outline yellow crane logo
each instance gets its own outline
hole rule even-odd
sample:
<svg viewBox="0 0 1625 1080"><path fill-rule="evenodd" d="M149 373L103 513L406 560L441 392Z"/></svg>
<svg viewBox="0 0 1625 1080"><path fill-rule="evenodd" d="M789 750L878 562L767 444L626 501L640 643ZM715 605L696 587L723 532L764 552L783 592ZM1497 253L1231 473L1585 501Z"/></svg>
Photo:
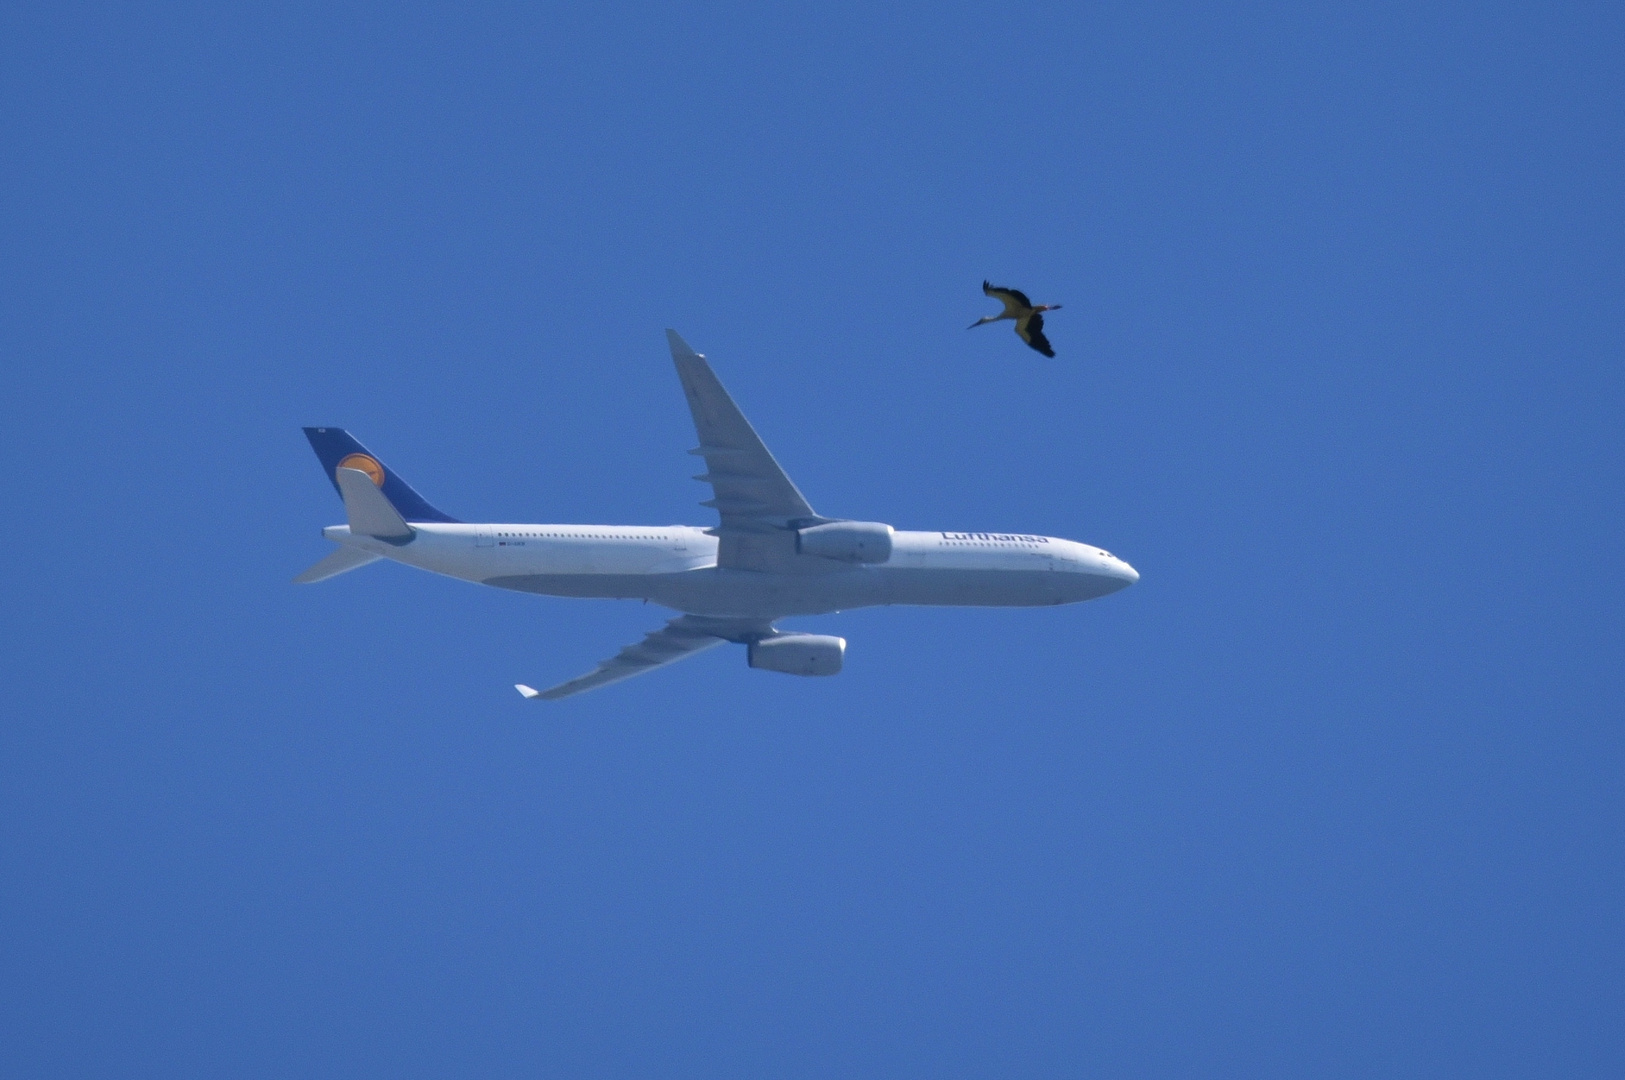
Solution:
<svg viewBox="0 0 1625 1080"><path fill-rule="evenodd" d="M336 467L353 469L364 472L372 481L375 485L381 488L385 480L385 473L379 462L369 455L360 453L352 453L341 460Z"/></svg>

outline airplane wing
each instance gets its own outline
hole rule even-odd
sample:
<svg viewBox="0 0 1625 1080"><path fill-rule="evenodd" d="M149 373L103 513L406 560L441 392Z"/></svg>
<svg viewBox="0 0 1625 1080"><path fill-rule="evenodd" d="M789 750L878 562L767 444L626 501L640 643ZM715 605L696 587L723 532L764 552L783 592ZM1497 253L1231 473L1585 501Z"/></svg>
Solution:
<svg viewBox="0 0 1625 1080"><path fill-rule="evenodd" d="M541 691L516 683L516 689L527 699L555 700L622 680L677 661L728 641L748 641L774 634L769 620L729 619L686 615L670 621L665 627L646 636L641 642L628 647L587 674Z"/></svg>
<svg viewBox="0 0 1625 1080"><path fill-rule="evenodd" d="M748 537L778 534L784 536L792 521L821 520L773 457L715 375L703 356L694 352L675 331L666 330L672 354L694 421L701 444L689 453L705 458L708 472L695 478L712 484L714 499L701 504L717 509L721 520L713 533L721 538L718 566L741 569L765 569L759 543L750 543Z"/></svg>

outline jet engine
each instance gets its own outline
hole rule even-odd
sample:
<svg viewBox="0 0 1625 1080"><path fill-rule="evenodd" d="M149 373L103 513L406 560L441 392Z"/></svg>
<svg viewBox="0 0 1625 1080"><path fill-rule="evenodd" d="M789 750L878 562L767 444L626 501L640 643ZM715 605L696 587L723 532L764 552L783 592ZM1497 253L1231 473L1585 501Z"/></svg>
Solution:
<svg viewBox="0 0 1625 1080"><path fill-rule="evenodd" d="M803 676L829 676L841 672L846 640L836 636L793 633L785 633L753 642L748 647L748 663L751 668L762 669Z"/></svg>
<svg viewBox="0 0 1625 1080"><path fill-rule="evenodd" d="M798 553L861 564L875 564L887 562L891 555L893 544L893 527L882 523L872 522L840 521L797 530L796 544Z"/></svg>

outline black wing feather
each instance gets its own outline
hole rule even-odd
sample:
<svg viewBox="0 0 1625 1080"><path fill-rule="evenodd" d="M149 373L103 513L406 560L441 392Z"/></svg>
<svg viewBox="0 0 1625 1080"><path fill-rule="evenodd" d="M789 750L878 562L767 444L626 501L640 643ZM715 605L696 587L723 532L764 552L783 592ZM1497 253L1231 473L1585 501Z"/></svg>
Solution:
<svg viewBox="0 0 1625 1080"><path fill-rule="evenodd" d="M1017 290L992 285L984 279L983 290L985 295L993 296L997 293L1003 293L1007 294L1017 301L1023 307L1030 308L1034 306L1025 294Z"/></svg>
<svg viewBox="0 0 1625 1080"><path fill-rule="evenodd" d="M1029 346L1047 357L1053 358L1055 354L1052 347L1043 333L1043 319L1041 314L1036 312L1028 318L1017 321L1016 332Z"/></svg>

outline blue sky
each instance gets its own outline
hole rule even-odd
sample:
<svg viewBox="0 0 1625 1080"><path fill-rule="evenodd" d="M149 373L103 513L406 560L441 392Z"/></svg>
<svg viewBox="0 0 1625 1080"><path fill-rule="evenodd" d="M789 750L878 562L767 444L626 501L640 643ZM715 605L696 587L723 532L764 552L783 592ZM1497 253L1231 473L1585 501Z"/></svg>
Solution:
<svg viewBox="0 0 1625 1080"><path fill-rule="evenodd" d="M1328 5L10 6L0 16L0 431L12 524L0 673L0 1043L15 1075L782 1077L1618 1076L1625 1065L1622 674L1622 80L1625 20L1614 5ZM733 648L551 708L522 702L510 685L571 677L659 623L657 608L507 595L384 565L307 589L289 584L342 514L298 427L344 424L438 505L462 519L705 524L689 422L661 335L672 325L705 354L818 510L910 528L1009 529L1082 538L1128 558L1144 580L1111 599L1052 611L870 609L800 623L850 639L844 675L804 681L750 671ZM1060 304L1047 362L1000 328L969 333L984 276Z"/></svg>

